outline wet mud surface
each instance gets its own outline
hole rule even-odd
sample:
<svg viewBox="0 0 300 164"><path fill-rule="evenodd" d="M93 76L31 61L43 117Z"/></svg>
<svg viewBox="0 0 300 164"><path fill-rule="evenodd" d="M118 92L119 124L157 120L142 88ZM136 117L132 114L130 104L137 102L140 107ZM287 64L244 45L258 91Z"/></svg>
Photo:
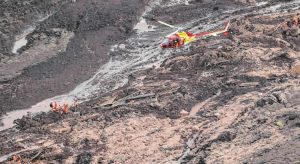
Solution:
<svg viewBox="0 0 300 164"><path fill-rule="evenodd" d="M14 1L0 1L4 10L0 10L2 15L10 15L14 18L8 16L3 18L1 26L3 37L6 43L0 44L4 46L2 52L0 79L1 115L7 111L26 108L44 99L67 92L74 88L75 86L91 77L96 70L102 65L108 61L110 57L108 53L111 46L125 39L132 33L132 29L134 25L143 11L146 1L139 0L133 1L78 1L74 2L70 1L26 1L22 2ZM15 40L16 34L20 33L29 25L33 30L25 37L28 41L26 45L18 50L18 54L13 54L10 50ZM39 19L34 17L33 15L43 17ZM30 6L32 9L26 9ZM12 23L15 20L19 20Z"/></svg>
<svg viewBox="0 0 300 164"><path fill-rule="evenodd" d="M229 36L223 36L207 38L194 43L189 47L189 51L173 51L171 56L163 61L159 66L136 72L129 75L127 84L111 92L98 95L89 101L72 108L70 113L61 115L53 112L43 113L33 116L29 115L15 121L16 127L0 132L0 160L8 162L12 154L20 154L25 161L32 161L36 163L177 163L295 163L299 162L300 89L299 85L300 63L299 45L300 35L284 35L284 27L278 27L278 22L290 19L293 13L275 13L271 15L253 14L245 15L232 19ZM169 17L164 11L172 10L168 7L162 9L158 8L155 17ZM228 5L246 5L242 0L232 4L228 1ZM111 106L107 102L120 100L128 98ZM132 98L143 94L144 98ZM191 10L191 15L198 12ZM206 2L195 1L200 4Z"/></svg>

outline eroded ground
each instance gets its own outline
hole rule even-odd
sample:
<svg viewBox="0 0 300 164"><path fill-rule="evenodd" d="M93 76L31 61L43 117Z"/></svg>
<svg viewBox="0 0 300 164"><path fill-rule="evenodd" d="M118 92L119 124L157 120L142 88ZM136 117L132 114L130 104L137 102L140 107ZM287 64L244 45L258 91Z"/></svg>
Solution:
<svg viewBox="0 0 300 164"><path fill-rule="evenodd" d="M110 1L80 0L75 1L71 0L39 0L27 1L9 0L11 1L1 0L0 5L0 65L0 115L13 110L27 108L45 99L68 92L76 86L89 78L104 64L108 61L110 57L108 52L111 46L127 38L132 32L133 27L144 10L144 7L147 1L139 0L114 0ZM19 40L27 40L26 45L14 50L14 43Z"/></svg>
<svg viewBox="0 0 300 164"><path fill-rule="evenodd" d="M24 160L28 160L37 155L32 161L39 163L63 162L68 163L201 163L297 163L300 159L299 131L300 119L300 95L299 78L300 70L299 35L283 35L284 28L278 27L279 22L289 19L293 13L282 14L242 16L233 20L230 29L231 33L229 37L208 38L192 45L188 53L175 53L172 58L165 60L159 67L137 72L130 75L128 84L112 93L108 93L72 109L71 113L64 115L50 112L41 114L32 118L28 116L16 121L19 130L11 129L4 131L0 134L0 155L3 159L8 158L13 154L20 154ZM157 95L146 98L130 100L111 107L100 107L104 102L120 99L129 95L141 95L150 93Z"/></svg>

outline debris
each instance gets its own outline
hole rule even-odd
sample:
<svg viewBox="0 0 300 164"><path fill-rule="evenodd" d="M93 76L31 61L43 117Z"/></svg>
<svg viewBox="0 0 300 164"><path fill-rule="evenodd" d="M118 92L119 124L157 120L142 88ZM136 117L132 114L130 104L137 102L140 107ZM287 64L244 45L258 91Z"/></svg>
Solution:
<svg viewBox="0 0 300 164"><path fill-rule="evenodd" d="M119 106L126 105L129 101L138 99L151 98L151 99L155 98L157 102L157 99L156 94L152 93L146 94L140 94L140 92L136 92L138 93L134 93L130 95L120 99L116 101L115 102L115 98L112 99L103 103L98 106L95 106L91 108L95 109L103 107L115 107Z"/></svg>
<svg viewBox="0 0 300 164"><path fill-rule="evenodd" d="M188 114L190 113L186 111L186 110L182 110L181 109L180 114L182 117L190 115Z"/></svg>
<svg viewBox="0 0 300 164"><path fill-rule="evenodd" d="M238 86L243 87L254 87L259 86L259 82L249 82L247 83L242 83Z"/></svg>
<svg viewBox="0 0 300 164"><path fill-rule="evenodd" d="M104 102L99 105L104 107L107 106L111 106L115 100L116 98L117 97L113 97L111 98L107 98L109 99Z"/></svg>
<svg viewBox="0 0 300 164"><path fill-rule="evenodd" d="M223 43L221 42L216 42L218 43L208 44L202 44L198 47L205 47L211 49L216 49L214 48L221 49L223 47Z"/></svg>
<svg viewBox="0 0 300 164"><path fill-rule="evenodd" d="M277 122L276 120L275 125L279 127L279 129L283 129L284 125L284 122L280 120L278 121Z"/></svg>
<svg viewBox="0 0 300 164"><path fill-rule="evenodd" d="M121 49L125 49L126 47L126 45L124 44L120 44L119 47Z"/></svg>
<svg viewBox="0 0 300 164"><path fill-rule="evenodd" d="M133 69L127 71L133 71L126 85L114 90L107 88L116 84L115 80L120 78L104 79L108 76L98 76L94 80L104 86L105 92L99 91L77 109L66 115L55 112L41 113L31 119L31 116L26 116L19 121L24 128L20 130L14 128L4 131L0 136L1 153L10 155L17 153L21 155L23 161L32 159L34 163L50 162L55 163L145 163L149 162L161 163L172 161L176 163L202 163L230 161L234 163L241 163L245 160L249 163L257 163L258 158L273 163L280 162L284 163L297 160L298 154L294 154L297 150L297 132L299 125L299 103L298 80L286 73L289 68L287 64L282 67L276 63L283 59L284 55L273 62L273 54L280 54L287 52L293 56L297 56L296 50L277 43L276 37L283 38L279 33L270 36L264 35L262 30L277 26L282 17L273 15L271 20L265 14L261 20L259 16L248 15L239 28L235 20L232 28L237 31L241 30L241 34L232 40L219 38L208 38L203 41L203 47L198 47L197 43L191 46L191 51L181 50L156 52L161 54L158 59L147 55L158 48L151 49L159 44L157 39L147 47L148 42L152 39L140 43L137 50L131 39L124 41L125 46L132 46L130 53L144 55L162 64L152 69L150 64L141 71ZM204 30L209 27L202 23L208 19L202 19L192 28L195 32L200 25ZM252 33L244 31L244 26L248 23L254 24L255 28ZM262 108L255 107L255 102L263 98L262 104L275 104ZM287 98L289 106L285 108L276 102L285 102ZM276 124L280 119L284 129L280 131ZM50 144L54 145L40 153L40 148ZM221 49L209 49L208 45L221 46ZM238 39L242 41L242 47L236 48ZM260 60L261 56L269 56L270 60ZM288 42L295 43L294 38L288 38ZM97 110L88 110L96 106L101 107ZM159 97L159 105L153 103ZM212 21L217 25L218 17ZM96 49L95 54L103 49ZM120 72L126 75L131 72ZM271 159L278 154L279 158ZM122 56L127 57L127 52ZM143 34L136 37L144 37ZM219 41L219 45L214 44ZM113 108L120 105L124 106Z"/></svg>
<svg viewBox="0 0 300 164"><path fill-rule="evenodd" d="M92 154L89 152L85 152L83 153L78 155L76 161L76 163L90 163L92 159Z"/></svg>
<svg viewBox="0 0 300 164"><path fill-rule="evenodd" d="M43 151L44 150L40 150L37 154L30 159L30 161L31 161L35 160L39 155L40 157L40 155Z"/></svg>
<svg viewBox="0 0 300 164"><path fill-rule="evenodd" d="M151 94L145 94L131 97L128 97L123 99L125 102L128 101L136 99L140 99L150 97L152 97L156 95L153 93L149 93Z"/></svg>
<svg viewBox="0 0 300 164"><path fill-rule="evenodd" d="M267 95L263 97L261 98L263 99L258 100L256 103L257 106L262 107L266 105L271 105L275 103L279 103L285 105L287 104L287 99L286 94L279 92L274 92L272 93Z"/></svg>
<svg viewBox="0 0 300 164"><path fill-rule="evenodd" d="M292 66L290 70L291 74L296 75L300 75L300 62L299 64Z"/></svg>
<svg viewBox="0 0 300 164"><path fill-rule="evenodd" d="M229 131L225 131L223 132L217 137L216 141L227 142L231 141L236 138L236 134L233 133Z"/></svg>
<svg viewBox="0 0 300 164"><path fill-rule="evenodd" d="M73 114L78 117L82 114L79 112L74 112Z"/></svg>
<svg viewBox="0 0 300 164"><path fill-rule="evenodd" d="M276 97L278 103L280 103L286 105L287 103L287 98L285 94L284 93L276 92L272 94Z"/></svg>

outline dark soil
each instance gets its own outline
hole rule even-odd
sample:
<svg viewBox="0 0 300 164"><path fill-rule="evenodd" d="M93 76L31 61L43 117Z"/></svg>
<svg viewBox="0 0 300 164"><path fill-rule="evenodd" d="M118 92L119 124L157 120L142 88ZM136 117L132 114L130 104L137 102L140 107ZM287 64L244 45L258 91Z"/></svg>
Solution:
<svg viewBox="0 0 300 164"><path fill-rule="evenodd" d="M65 52L60 53L55 57L41 63L25 68L20 75L16 75L9 79L1 79L0 88L0 115L8 111L30 107L32 105L44 99L70 91L78 84L91 77L96 70L109 59L108 53L110 46L123 40L131 34L133 25L137 22L137 19L142 12L146 2L141 0L134 0L120 1L116 0L110 1L82 1L80 0L75 3L67 2L61 2L55 5L49 2L31 2L32 7L32 11L27 14L27 9L26 1L22 2L12 1L1 1L2 14L10 14L15 16L22 15L22 20L30 24L30 22L24 19L33 19L32 16L35 11L46 12L56 5L55 13L47 19L39 24L34 32L27 36L29 42L25 48L20 49L20 53L28 48L35 42L39 41L34 35L46 34L48 37L54 34L49 32L54 28L66 29L75 33L75 37L72 38ZM12 46L14 34L21 30L22 24L14 25L21 29L11 30L6 35L11 39L4 39L9 43L5 44L1 44L2 48L0 52L7 56L12 55L7 51ZM6 22L2 27L7 29L9 25Z"/></svg>
<svg viewBox="0 0 300 164"><path fill-rule="evenodd" d="M135 72L130 75L128 84L111 92L95 96L92 100L71 108L71 112L67 114L62 114L51 112L39 114L33 117L27 116L14 121L17 126L3 131L0 135L0 143L6 146L0 147L0 156L15 152L25 159L30 159L42 150L42 153L33 161L49 163L113 163L217 163L295 163L299 161L299 157L300 97L299 77L289 71L300 60L299 51L291 45L297 45L299 36L286 36L282 34L283 28L276 28L282 16L270 15L248 15L233 20L230 29L231 33L229 37L222 36L207 38L192 44L189 52L176 51L158 67ZM74 40L79 36L93 40L93 35L88 35L85 26L75 25L66 21L68 28L75 31L77 35L70 44L77 51ZM148 94L153 92L155 97L127 100L115 106L102 105L109 99L119 100L127 96ZM166 16L164 10L155 9L160 13L154 16L160 18ZM34 79L41 82L43 78L37 71ZM191 6L191 13L197 12L195 8ZM74 67L66 67L63 71L68 71ZM101 26L99 21L92 29ZM292 15L287 15L283 18L288 19ZM125 31L123 36L131 35ZM31 68L26 71L35 72ZM200 4L204 1L194 1ZM64 55L68 55L68 49ZM19 77L27 77L23 74Z"/></svg>

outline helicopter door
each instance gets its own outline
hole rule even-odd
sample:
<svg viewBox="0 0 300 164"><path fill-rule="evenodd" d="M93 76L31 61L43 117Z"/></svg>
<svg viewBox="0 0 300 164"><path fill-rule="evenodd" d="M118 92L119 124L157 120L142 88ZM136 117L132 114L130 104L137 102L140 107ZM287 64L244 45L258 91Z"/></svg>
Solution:
<svg viewBox="0 0 300 164"><path fill-rule="evenodd" d="M172 38L170 39L171 47L178 47L180 44L180 39L176 37L177 38Z"/></svg>

